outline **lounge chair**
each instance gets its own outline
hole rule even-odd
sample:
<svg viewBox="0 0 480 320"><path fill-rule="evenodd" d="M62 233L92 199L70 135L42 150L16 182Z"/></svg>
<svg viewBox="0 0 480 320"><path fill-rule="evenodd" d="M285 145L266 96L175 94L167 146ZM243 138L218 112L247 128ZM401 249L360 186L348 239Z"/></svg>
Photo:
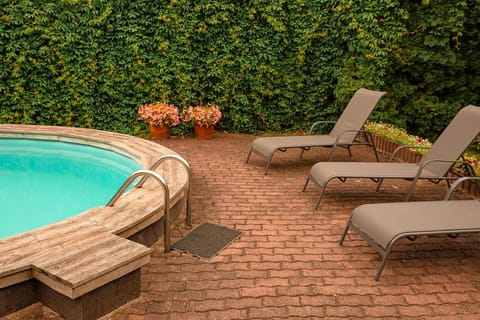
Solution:
<svg viewBox="0 0 480 320"><path fill-rule="evenodd" d="M379 191L383 179L406 179L412 181L404 201L408 201L419 179L427 179L433 182L437 183L443 180L453 180L459 177L447 174L462 155L480 131L480 107L469 105L460 110L455 117L427 152L418 163L378 162L319 162L312 166L303 188L304 192L311 179L320 189L320 196L315 207L318 208L329 182L337 177L341 182L346 182L348 178L369 178L378 183L377 191ZM472 171L467 164L463 164Z"/></svg>
<svg viewBox="0 0 480 320"><path fill-rule="evenodd" d="M265 169L265 175L268 174L274 152L278 150L284 152L291 148L302 148L301 159L304 152L313 147L332 147L329 158L331 162L336 147L343 147L347 148L351 156L350 146L359 144L363 145L367 145L374 148L375 155L378 162L378 156L373 143L370 138L365 142L356 139L366 121L382 96L386 94L385 92L374 91L362 88L357 90L337 122L325 121L320 121L313 123L307 136L284 136L262 137L255 139L251 144L249 152L246 161L248 164L252 152L264 157L267 161ZM312 135L316 126L323 123L336 123L329 134L319 135Z"/></svg>
<svg viewBox="0 0 480 320"><path fill-rule="evenodd" d="M480 177L465 177L457 180L450 189L444 201L424 201L395 203L365 204L358 207L354 210L341 237L340 245L342 245L349 230L353 230L381 254L382 260L374 279L379 280L389 254L397 241L406 237L414 241L418 236L431 235L447 235L454 236L465 233L480 233L480 200L449 200L452 193L460 183L464 183L466 179L474 179L479 181Z"/></svg>

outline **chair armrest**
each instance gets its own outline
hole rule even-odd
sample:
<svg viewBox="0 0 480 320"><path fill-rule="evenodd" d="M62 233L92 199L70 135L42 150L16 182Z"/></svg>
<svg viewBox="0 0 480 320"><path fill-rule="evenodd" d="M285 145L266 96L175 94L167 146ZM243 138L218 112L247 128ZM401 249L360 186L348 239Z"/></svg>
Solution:
<svg viewBox="0 0 480 320"><path fill-rule="evenodd" d="M476 180L480 181L480 177L463 177L458 179L451 185L444 199L445 200L449 200L454 192L457 188L459 185L468 180ZM477 185L478 187L478 184Z"/></svg>
<svg viewBox="0 0 480 320"><path fill-rule="evenodd" d="M422 177L421 176L422 173L425 168L429 165L433 163L440 162L444 162L451 163L451 165L448 171L452 168L455 163L464 163L463 161L453 160L432 159L432 160L425 161L419 168L410 186L410 188L404 201L408 201L409 198L413 192L414 189L417 181L421 178L429 179L429 180L433 181L437 180L438 182L441 180L458 180L455 178L449 177L446 175L442 176Z"/></svg>
<svg viewBox="0 0 480 320"><path fill-rule="evenodd" d="M308 132L308 135L311 135L312 134L315 127L320 124L333 124L337 122L335 121L321 120L319 121L315 121L317 122L313 123Z"/></svg>
<svg viewBox="0 0 480 320"><path fill-rule="evenodd" d="M342 132L337 138L334 145L339 145L339 142L340 140L345 134L350 133L357 133L357 135L360 133L366 133L366 131L362 130L346 130Z"/></svg>
<svg viewBox="0 0 480 320"><path fill-rule="evenodd" d="M415 179L418 179L420 176L423 170L428 166L433 163L444 162L451 163L451 167L450 168L455 164L462 164L463 162L464 161L452 160L434 159L430 159L432 160L425 161L419 168L416 175ZM445 177L433 177L430 179L445 179Z"/></svg>

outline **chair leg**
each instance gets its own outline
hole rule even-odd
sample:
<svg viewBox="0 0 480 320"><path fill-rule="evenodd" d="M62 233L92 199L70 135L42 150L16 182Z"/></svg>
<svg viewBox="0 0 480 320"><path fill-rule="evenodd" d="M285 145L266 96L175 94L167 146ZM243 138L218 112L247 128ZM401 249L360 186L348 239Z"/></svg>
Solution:
<svg viewBox="0 0 480 320"><path fill-rule="evenodd" d="M383 183L383 179L379 179L378 183L377 184L376 192L379 192L382 184Z"/></svg>
<svg viewBox="0 0 480 320"><path fill-rule="evenodd" d="M320 196L316 204L315 209L316 210L317 210L319 206L325 192L328 182L322 187L320 187ZM307 187L310 180L310 175L309 175L306 180L302 190L302 192L305 192Z"/></svg>
<svg viewBox="0 0 480 320"><path fill-rule="evenodd" d="M267 175L270 167L273 155L272 153L268 158L267 161L265 168L264 174ZM253 149L251 148L248 154L246 159L246 163L248 163L250 158L253 151Z"/></svg>
<svg viewBox="0 0 480 320"><path fill-rule="evenodd" d="M302 148L300 155L300 157L298 158L303 159L304 153L305 151L309 151L310 149L310 147L302 147L301 150Z"/></svg>
<svg viewBox="0 0 480 320"><path fill-rule="evenodd" d="M409 190L404 201L406 202L409 201L410 198L416 186L417 179L415 178L412 182L409 188Z"/></svg>
<svg viewBox="0 0 480 320"><path fill-rule="evenodd" d="M310 180L310 175L309 175L306 180L304 184L304 186L302 190L302 192L305 192L308 184Z"/></svg>
<svg viewBox="0 0 480 320"><path fill-rule="evenodd" d="M336 148L335 144L331 149L331 150L328 160L330 163L333 159L334 153Z"/></svg>
<svg viewBox="0 0 480 320"><path fill-rule="evenodd" d="M381 162L380 161L376 147L373 143L371 146L373 148L376 159L377 162Z"/></svg>
<svg viewBox="0 0 480 320"><path fill-rule="evenodd" d="M398 236L398 235L392 239L389 243L384 251L382 250L380 251L382 256L382 260L380 265L377 271L375 278L376 281L378 281L384 268L387 261L388 256L390 253L394 245L398 239L402 238L402 236Z"/></svg>
<svg viewBox="0 0 480 320"><path fill-rule="evenodd" d="M265 169L264 175L267 175L268 174L272 159L273 154L271 155L269 156L271 157L268 157Z"/></svg>
<svg viewBox="0 0 480 320"><path fill-rule="evenodd" d="M248 163L253 150L254 149L250 149L250 150L247 156L246 163Z"/></svg>
<svg viewBox="0 0 480 320"><path fill-rule="evenodd" d="M351 151L351 146L349 146L351 145L347 146L347 149L350 157L353 155Z"/></svg>
<svg viewBox="0 0 480 320"><path fill-rule="evenodd" d="M375 143L374 142L371 134L366 132L362 132L364 133L364 138L366 141L366 145L372 148L374 152L375 156L377 162L381 162L380 161L376 147Z"/></svg>
<svg viewBox="0 0 480 320"><path fill-rule="evenodd" d="M385 253L385 256L384 254L380 265L375 276L375 281L377 281L379 280L386 263L387 259L388 253Z"/></svg>
<svg viewBox="0 0 480 320"><path fill-rule="evenodd" d="M472 166L464 160L464 176L472 177L476 178L476 173ZM478 179L474 179L473 183L474 182L475 183L477 190L477 192L480 192L480 180ZM462 155L462 159L464 158ZM447 181L449 181L448 179Z"/></svg>
<svg viewBox="0 0 480 320"><path fill-rule="evenodd" d="M351 218L350 218L346 226L340 239L339 245L340 244L342 246L346 236L347 235L350 228Z"/></svg>
<svg viewBox="0 0 480 320"><path fill-rule="evenodd" d="M316 204L315 209L316 211L319 208L320 204L326 189L326 186L321 188L320 196Z"/></svg>
<svg viewBox="0 0 480 320"><path fill-rule="evenodd" d="M477 192L480 192L480 180L476 179L475 178L476 189L477 187Z"/></svg>

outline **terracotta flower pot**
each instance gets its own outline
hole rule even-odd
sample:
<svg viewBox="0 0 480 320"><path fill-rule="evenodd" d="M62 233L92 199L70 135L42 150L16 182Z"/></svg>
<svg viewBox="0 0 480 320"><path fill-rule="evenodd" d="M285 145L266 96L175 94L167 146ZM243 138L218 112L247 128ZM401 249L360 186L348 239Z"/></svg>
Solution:
<svg viewBox="0 0 480 320"><path fill-rule="evenodd" d="M195 138L201 140L207 140L212 138L214 133L215 127L213 126L207 127L203 127L195 124L194 129Z"/></svg>
<svg viewBox="0 0 480 320"><path fill-rule="evenodd" d="M169 139L170 135L168 126L161 127L152 125L149 125L150 133L152 139L155 140L162 140Z"/></svg>

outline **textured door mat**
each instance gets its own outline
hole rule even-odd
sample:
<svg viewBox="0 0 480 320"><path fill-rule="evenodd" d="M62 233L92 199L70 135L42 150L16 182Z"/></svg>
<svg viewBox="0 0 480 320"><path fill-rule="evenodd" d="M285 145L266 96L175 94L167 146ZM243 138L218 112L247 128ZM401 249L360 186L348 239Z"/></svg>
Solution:
<svg viewBox="0 0 480 320"><path fill-rule="evenodd" d="M192 255L204 259L211 259L235 240L242 236L242 232L225 227L209 223L203 223L190 232L183 238L172 244L172 248Z"/></svg>

